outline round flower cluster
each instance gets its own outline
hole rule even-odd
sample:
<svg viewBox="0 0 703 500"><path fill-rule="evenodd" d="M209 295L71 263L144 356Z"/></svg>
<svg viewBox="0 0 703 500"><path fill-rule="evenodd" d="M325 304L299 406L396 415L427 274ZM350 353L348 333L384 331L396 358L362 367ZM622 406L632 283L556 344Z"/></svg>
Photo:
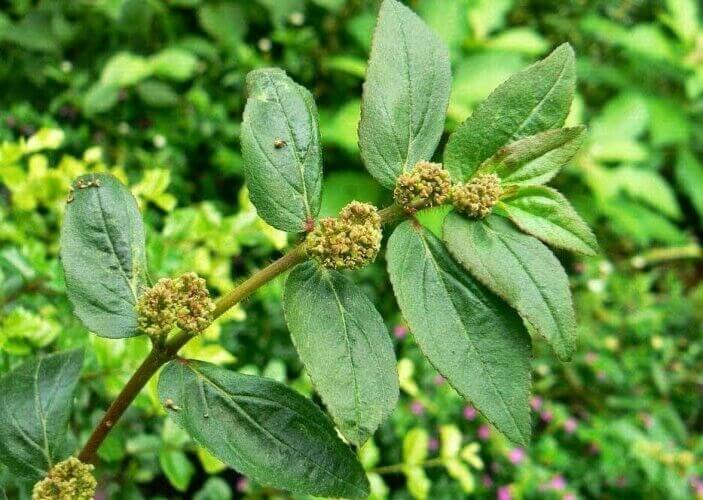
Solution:
<svg viewBox="0 0 703 500"><path fill-rule="evenodd" d="M374 260L380 248L382 236L381 227L381 220L376 208L372 205L354 201L344 207L337 218L328 217L320 219L318 227L307 236L306 243L306 248L308 255L315 259L323 266L329 269L354 269L362 267Z"/></svg>
<svg viewBox="0 0 703 500"><path fill-rule="evenodd" d="M498 201L502 193L502 189L500 183L500 178L494 174L480 174L466 183L457 184L453 186L451 194L454 206L457 210L466 214L472 217L481 218L487 216Z"/></svg>
<svg viewBox="0 0 703 500"><path fill-rule="evenodd" d="M44 479L35 484L32 495L32 500L89 500L93 499L97 485L96 481L92 474L93 466L82 462L73 456L53 466Z"/></svg>
<svg viewBox="0 0 703 500"><path fill-rule="evenodd" d="M446 202L449 197L451 186L450 174L443 169L441 163L433 163L426 161L420 161L409 171L403 173L398 177L394 191L394 199L406 212L413 213L415 210L414 203L423 202L423 207L428 207L440 205Z"/></svg>
<svg viewBox="0 0 703 500"><path fill-rule="evenodd" d="M141 330L158 343L162 342L166 335L176 326L189 333L194 334L203 330L211 323L214 307L204 280L192 272L187 273L176 279L165 278L160 280L139 298L136 308L138 316L138 326Z"/></svg>

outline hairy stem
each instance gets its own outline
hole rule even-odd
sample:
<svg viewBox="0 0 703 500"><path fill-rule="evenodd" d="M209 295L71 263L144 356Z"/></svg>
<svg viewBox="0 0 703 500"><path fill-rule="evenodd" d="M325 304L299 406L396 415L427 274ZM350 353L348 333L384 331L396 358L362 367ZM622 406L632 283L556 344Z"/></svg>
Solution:
<svg viewBox="0 0 703 500"><path fill-rule="evenodd" d="M129 380L93 431L78 457L83 463L95 463L97 459L97 451L112 428L159 368L176 356L178 351L194 336L180 330L168 340L163 347L152 350ZM213 319L217 318L271 280L307 259L304 244L299 244L275 261L252 275L229 292L216 301ZM384 225L392 223L408 216L398 205L392 205L381 210L379 214Z"/></svg>

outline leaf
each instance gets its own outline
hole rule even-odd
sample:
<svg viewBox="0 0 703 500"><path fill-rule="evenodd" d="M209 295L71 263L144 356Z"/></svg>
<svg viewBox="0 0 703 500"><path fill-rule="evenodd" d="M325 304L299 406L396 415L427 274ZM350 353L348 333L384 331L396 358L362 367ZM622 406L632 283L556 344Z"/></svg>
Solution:
<svg viewBox="0 0 703 500"><path fill-rule="evenodd" d="M151 67L145 58L126 52L120 52L111 58L103 68L100 79L100 83L107 86L124 87L128 87L136 84L151 75Z"/></svg>
<svg viewBox="0 0 703 500"><path fill-rule="evenodd" d="M180 450L164 448L159 451L159 462L162 470L173 487L180 492L186 492L195 472L195 468L185 454Z"/></svg>
<svg viewBox="0 0 703 500"><path fill-rule="evenodd" d="M118 86L97 82L88 89L83 98L83 110L88 115L92 115L104 112L114 107L118 100L120 90Z"/></svg>
<svg viewBox="0 0 703 500"><path fill-rule="evenodd" d="M161 401L168 402L170 417L190 434L197 442L220 460L260 483L304 494L358 498L368 495L368 485L363 469L348 446L339 439L332 424L312 402L283 385L270 380L229 371L205 362L179 359L168 364L162 372L158 386Z"/></svg>
<svg viewBox="0 0 703 500"><path fill-rule="evenodd" d="M426 430L421 427L416 427L409 430L406 434L403 440L403 460L404 464L413 465L419 465L424 463L427 458L429 442L429 436Z"/></svg>
<svg viewBox="0 0 703 500"><path fill-rule="evenodd" d="M480 167L480 171L494 171L501 179L503 185L536 185L545 183L550 181L566 163L570 161L583 143L585 127L576 127L571 128L555 129L539 133L514 142L501 149Z"/></svg>
<svg viewBox="0 0 703 500"><path fill-rule="evenodd" d="M370 437L393 410L397 402L399 389L393 345L383 319L364 293L350 280L339 272L327 270L309 261L296 267L286 281L284 297L285 316L295 346L316 388L342 434L354 444L361 445Z"/></svg>
<svg viewBox="0 0 703 500"><path fill-rule="evenodd" d="M504 145L530 135L562 126L568 114L575 87L575 67L574 52L570 45L564 43L544 59L515 74L497 88L449 138L444 155L444 165L456 181L463 181L471 177L481 163L492 156Z"/></svg>
<svg viewBox="0 0 703 500"><path fill-rule="evenodd" d="M135 306L138 296L146 285L145 235L143 225L136 201L127 188L111 175L101 173L82 176L74 182L73 201L67 204L61 232L61 260L64 271L68 297L73 305L74 312L87 328L100 336L111 338L122 338L138 335ZM97 181L99 186L80 188L76 186Z"/></svg>
<svg viewBox="0 0 703 500"><path fill-rule="evenodd" d="M598 243L592 231L573 208L562 194L551 188L543 186L522 187L513 195L502 199L499 206L516 225L524 232L536 237L550 245L587 255L594 255L598 253Z"/></svg>
<svg viewBox="0 0 703 500"><path fill-rule="evenodd" d="M678 153L675 168L675 174L677 182L680 188L690 199L699 216L699 220L703 221L703 166L688 148L682 148Z"/></svg>
<svg viewBox="0 0 703 500"><path fill-rule="evenodd" d="M576 322L567 275L556 257L538 240L520 232L503 218L494 215L482 220L469 220L452 212L445 220L443 239L449 251L460 264L490 289L513 306L533 330L545 337L561 360L570 360L576 346Z"/></svg>
<svg viewBox="0 0 703 500"><path fill-rule="evenodd" d="M83 350L72 350L37 358L26 362L0 379L0 461L10 469L12 473L24 479L36 481L44 476L55 464L69 455L71 450L66 450L66 440L74 390L83 364Z"/></svg>
<svg viewBox="0 0 703 500"><path fill-rule="evenodd" d="M641 201L645 204L671 218L676 220L680 219L682 214L673 190L666 180L656 172L629 166L620 166L615 172L615 180L623 191L633 198Z"/></svg>
<svg viewBox="0 0 703 500"><path fill-rule="evenodd" d="M322 169L320 139L316 106L310 92L290 79L283 70L270 68L251 71L247 77L248 97L241 132L242 152L245 164L245 172L251 200L264 220L276 228L290 232L301 232L306 228L306 221L312 221L320 209Z"/></svg>
<svg viewBox="0 0 703 500"><path fill-rule="evenodd" d="M247 25L246 18L242 10L240 5L225 3L216 3L202 6L198 10L197 15L199 23L203 29L213 38L219 42L224 48L231 49L235 48L247 32Z"/></svg>
<svg viewBox="0 0 703 500"><path fill-rule="evenodd" d="M179 96L170 85L156 80L147 80L137 85L136 90L140 98L148 105L156 107L169 107L177 104Z"/></svg>
<svg viewBox="0 0 703 500"><path fill-rule="evenodd" d="M151 57L149 61L151 70L155 76L178 81L183 81L192 77L197 68L198 61L196 57L186 50L175 48L170 48L161 51Z"/></svg>
<svg viewBox="0 0 703 500"><path fill-rule="evenodd" d="M405 222L395 230L388 243L387 257L389 274L398 303L416 341L430 362L462 396L468 399L491 422L511 440L524 445L528 442L530 434L530 414L528 404L530 380L530 339L518 315L502 301L469 276L451 257L440 241L428 231L412 222Z"/></svg>
<svg viewBox="0 0 703 500"><path fill-rule="evenodd" d="M395 0L385 0L381 7L375 32L363 91L359 132L359 144L361 155L368 170L384 187L392 189L399 174L415 165L419 160L430 160L442 134L451 86L451 73L448 51L445 45L425 24L420 18L409 9Z"/></svg>

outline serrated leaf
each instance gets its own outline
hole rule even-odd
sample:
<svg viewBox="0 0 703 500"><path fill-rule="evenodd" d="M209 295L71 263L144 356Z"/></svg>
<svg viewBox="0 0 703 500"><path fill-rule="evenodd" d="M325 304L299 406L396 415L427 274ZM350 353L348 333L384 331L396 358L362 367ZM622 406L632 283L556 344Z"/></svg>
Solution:
<svg viewBox="0 0 703 500"><path fill-rule="evenodd" d="M479 171L494 172L501 178L502 185L533 185L544 184L553 178L564 165L570 161L583 143L585 127L554 129L539 133L514 142L501 149L480 167Z"/></svg>
<svg viewBox="0 0 703 500"><path fill-rule="evenodd" d="M544 59L515 74L497 88L473 113L450 137L444 155L444 165L456 181L463 181L472 176L480 164L497 152L503 146L524 137L562 126L568 114L575 87L575 63L573 49L567 44L563 44Z"/></svg>
<svg viewBox="0 0 703 500"><path fill-rule="evenodd" d="M576 346L576 322L567 275L556 257L538 240L517 230L506 219L496 216L490 216L482 220L469 220L454 212L445 218L443 239L449 251L460 264L485 285L515 308L532 329L547 339L560 360L570 360Z"/></svg>
<svg viewBox="0 0 703 500"><path fill-rule="evenodd" d="M393 188L398 175L405 170L413 167L418 161L431 159L442 134L451 86L451 74L448 50L444 44L414 12L395 0L385 0L381 6L362 95L361 119L359 127L359 144L361 155L368 170L384 187Z"/></svg>
<svg viewBox="0 0 703 500"><path fill-rule="evenodd" d="M136 307L137 298L146 285L145 232L136 201L127 188L111 175L103 173L83 175L74 182L73 201L67 204L61 232L60 253L65 276L67 293L76 315L88 329L100 336L111 338L122 338L138 335ZM100 184L81 188L77 186L96 182Z"/></svg>
<svg viewBox="0 0 703 500"><path fill-rule="evenodd" d="M628 166L620 166L615 171L615 180L623 191L633 198L637 199L652 208L675 220L679 220L682 214L674 192L666 180L656 172Z"/></svg>
<svg viewBox="0 0 703 500"><path fill-rule="evenodd" d="M308 262L295 267L286 281L284 297L285 316L293 342L318 392L342 434L354 444L361 445L370 437L393 410L397 402L399 389L393 345L383 319L370 301L354 283L339 272L327 270L312 262Z"/></svg>
<svg viewBox="0 0 703 500"><path fill-rule="evenodd" d="M544 186L530 186L521 188L514 194L502 199L499 204L499 209L505 212L510 219L524 232L536 237L549 245L588 255L595 255L598 251L598 243L592 231L573 208L563 195L554 189Z"/></svg>
<svg viewBox="0 0 703 500"><path fill-rule="evenodd" d="M66 449L68 424L73 401L73 393L79 377L83 362L83 350L72 350L37 358L27 362L0 378L0 461L10 469L13 474L22 478L35 481L43 477L54 464L67 457L73 451Z"/></svg>
<svg viewBox="0 0 703 500"><path fill-rule="evenodd" d="M524 445L528 442L531 430L528 404L530 381L530 339L518 315L502 301L468 275L451 257L440 241L428 231L412 222L405 222L395 230L388 243L387 258L391 282L401 310L417 343L432 364L462 396L470 400L479 411L511 440Z"/></svg>
<svg viewBox="0 0 703 500"><path fill-rule="evenodd" d="M284 385L268 379L236 373L205 362L189 360L177 360L169 363L162 372L158 385L159 397L167 404L169 416L189 433L193 439L220 460L256 481L274 487L312 495L363 498L368 494L368 483L361 465L348 446L341 441L331 423L313 403Z"/></svg>
<svg viewBox="0 0 703 500"><path fill-rule="evenodd" d="M280 69L271 68L252 71L247 75L247 89L248 97L241 130L241 139L245 173L251 199L261 217L274 227L289 232L303 232L307 223L316 217L320 206L322 169L320 139L317 111L312 95L303 87L297 84Z"/></svg>

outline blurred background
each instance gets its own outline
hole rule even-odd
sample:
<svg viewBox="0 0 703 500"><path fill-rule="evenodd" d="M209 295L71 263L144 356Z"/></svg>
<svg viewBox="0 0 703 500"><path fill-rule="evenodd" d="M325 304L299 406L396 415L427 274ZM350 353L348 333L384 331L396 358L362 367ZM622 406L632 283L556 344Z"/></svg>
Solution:
<svg viewBox="0 0 703 500"><path fill-rule="evenodd" d="M396 412L360 453L378 499L538 498L573 500L581 498L703 498L703 251L699 245L703 219L703 9L697 0L416 0L408 2L443 38L451 50L454 81L446 132L450 133L497 84L566 40L576 48L578 66L578 93L568 123L587 123L590 136L584 149L554 182L595 229L603 254L587 259L558 254L570 275L580 324L580 346L573 363L557 363L543 342L536 345L533 367L533 442L528 449L514 448L459 397L421 357L400 317L388 283L383 258L354 275L385 316L397 350L402 396ZM33 354L86 345L87 357L71 429L80 444L150 347L144 338L113 342L90 335L70 313L58 260L58 232L70 180L86 171L109 170L129 184L147 220L150 268L154 279L193 270L204 276L216 296L282 253L288 239L258 219L244 188L238 139L247 71L261 66L279 66L316 95L325 156L324 214L334 214L352 198L386 206L391 196L369 178L360 161L356 135L360 94L378 3L374 0L5 0L0 17L0 375ZM100 499L171 499L290 498L287 494L263 488L219 463L163 417L152 382L100 449ZM265 287L186 347L186 355L274 378L312 396L312 388L291 345L281 311L281 279ZM28 489L0 465L0 484L11 498L27 498Z"/></svg>

